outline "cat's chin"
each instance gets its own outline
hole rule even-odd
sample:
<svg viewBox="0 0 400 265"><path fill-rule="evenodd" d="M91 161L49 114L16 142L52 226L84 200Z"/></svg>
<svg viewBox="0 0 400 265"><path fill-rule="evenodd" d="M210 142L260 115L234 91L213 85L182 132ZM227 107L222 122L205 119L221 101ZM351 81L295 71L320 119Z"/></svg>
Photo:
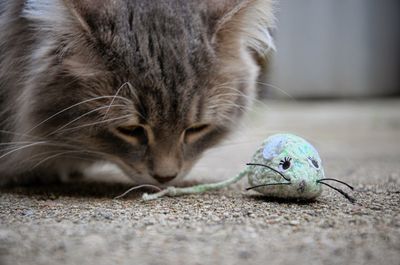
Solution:
<svg viewBox="0 0 400 265"><path fill-rule="evenodd" d="M150 176L140 176L134 175L129 178L132 179L135 184L140 185L151 185L156 186L160 188L166 188L172 186L180 186L183 181L182 182L183 177L181 178L177 177L177 178L171 181L163 183L161 183L156 180Z"/></svg>
<svg viewBox="0 0 400 265"><path fill-rule="evenodd" d="M160 188L164 188L172 186L180 186L184 179L188 174L193 166L194 162L193 163L189 163L182 169L180 173L178 173L177 177L170 181L163 183L161 183L151 176L149 173L145 172L141 173L140 171L147 171L145 170L141 170L135 169L123 163L113 163L114 170L116 168L122 174L128 178L137 185L152 185L156 186Z"/></svg>
<svg viewBox="0 0 400 265"><path fill-rule="evenodd" d="M187 174L180 174L174 179L168 182L162 183L159 182L153 178L149 175L140 175L132 174L127 176L137 185L151 185L156 186L162 189L163 188L171 187L172 186L183 187L187 186L184 179L186 175Z"/></svg>

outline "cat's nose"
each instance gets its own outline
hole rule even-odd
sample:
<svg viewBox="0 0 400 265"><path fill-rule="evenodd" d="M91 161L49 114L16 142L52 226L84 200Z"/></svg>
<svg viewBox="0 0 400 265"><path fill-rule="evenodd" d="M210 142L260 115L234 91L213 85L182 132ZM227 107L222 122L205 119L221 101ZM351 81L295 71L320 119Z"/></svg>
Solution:
<svg viewBox="0 0 400 265"><path fill-rule="evenodd" d="M171 181L176 178L177 175L169 176L163 176L157 175L153 175L153 178L159 182L159 183L163 184Z"/></svg>

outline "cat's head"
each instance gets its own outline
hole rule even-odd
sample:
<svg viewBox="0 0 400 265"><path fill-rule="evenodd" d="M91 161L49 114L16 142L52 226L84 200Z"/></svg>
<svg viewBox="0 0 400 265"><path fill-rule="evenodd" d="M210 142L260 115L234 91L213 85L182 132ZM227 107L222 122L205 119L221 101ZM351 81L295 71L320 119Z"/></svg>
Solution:
<svg viewBox="0 0 400 265"><path fill-rule="evenodd" d="M42 66L34 69L38 74L33 83L40 84L32 94L37 97L29 105L30 126L27 131L45 136L49 140L75 146L80 150L88 150L87 155L101 158L116 163L132 178L149 183L166 183L185 175L204 151L218 142L228 133L237 127L238 121L255 96L255 86L259 71L259 63L273 46L268 30L273 21L271 0L170 0L166 1L128 0L105 1L85 0L53 0L27 1L23 14L32 24L38 38L35 42L32 60Z"/></svg>

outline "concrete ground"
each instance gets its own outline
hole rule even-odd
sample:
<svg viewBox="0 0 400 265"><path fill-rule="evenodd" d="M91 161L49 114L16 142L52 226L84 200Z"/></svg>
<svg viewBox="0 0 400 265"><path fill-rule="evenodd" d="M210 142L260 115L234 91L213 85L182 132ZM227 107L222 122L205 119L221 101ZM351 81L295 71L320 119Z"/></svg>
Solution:
<svg viewBox="0 0 400 265"><path fill-rule="evenodd" d="M308 139L315 144L324 160L325 171L327 176L347 181L357 188L352 194L358 201L352 204L339 194L325 188L323 195L314 203L304 203L263 198L251 192L244 192L246 181L225 190L201 195L162 199L158 201L144 202L140 199L141 191L121 200L111 199L131 186L127 183L97 182L76 183L63 186L3 189L0 193L0 264L194 264L396 264L400 264L400 99L362 102L267 102L253 111L237 134L220 147L208 152L192 173L190 178L205 181L214 181L229 177L238 172L250 158L252 153L266 136L276 132L286 131L296 133Z"/></svg>

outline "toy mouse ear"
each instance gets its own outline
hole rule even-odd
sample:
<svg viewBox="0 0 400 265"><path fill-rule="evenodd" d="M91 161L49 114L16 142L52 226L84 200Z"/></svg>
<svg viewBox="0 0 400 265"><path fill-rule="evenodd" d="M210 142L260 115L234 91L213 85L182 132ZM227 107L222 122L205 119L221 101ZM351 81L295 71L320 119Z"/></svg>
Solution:
<svg viewBox="0 0 400 265"><path fill-rule="evenodd" d="M286 142L286 137L281 135L276 135L267 139L266 144L264 147L263 151L263 155L264 159L268 160L272 160L273 158L277 156L282 152L284 147L284 143Z"/></svg>

